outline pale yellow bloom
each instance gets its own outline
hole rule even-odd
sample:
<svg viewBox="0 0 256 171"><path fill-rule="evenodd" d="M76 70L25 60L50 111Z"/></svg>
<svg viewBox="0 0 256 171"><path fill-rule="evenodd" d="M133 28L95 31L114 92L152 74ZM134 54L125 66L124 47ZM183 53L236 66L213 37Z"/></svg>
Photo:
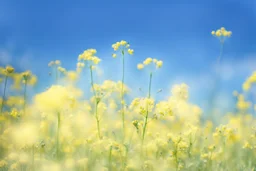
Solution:
<svg viewBox="0 0 256 171"><path fill-rule="evenodd" d="M144 67L144 65L142 64L138 64L137 67L139 70L143 69Z"/></svg>
<svg viewBox="0 0 256 171"><path fill-rule="evenodd" d="M134 51L135 50L129 49L127 50L130 55L133 55Z"/></svg>
<svg viewBox="0 0 256 171"><path fill-rule="evenodd" d="M61 64L60 60L56 60L55 63L56 65L60 65Z"/></svg>
<svg viewBox="0 0 256 171"><path fill-rule="evenodd" d="M115 58L118 56L114 53L113 55L112 53L112 57Z"/></svg>
<svg viewBox="0 0 256 171"><path fill-rule="evenodd" d="M163 64L163 61L157 61L156 64L157 68L161 68Z"/></svg>
<svg viewBox="0 0 256 171"><path fill-rule="evenodd" d="M146 58L148 59L144 60L143 64L146 65L148 65L153 61L152 58Z"/></svg>

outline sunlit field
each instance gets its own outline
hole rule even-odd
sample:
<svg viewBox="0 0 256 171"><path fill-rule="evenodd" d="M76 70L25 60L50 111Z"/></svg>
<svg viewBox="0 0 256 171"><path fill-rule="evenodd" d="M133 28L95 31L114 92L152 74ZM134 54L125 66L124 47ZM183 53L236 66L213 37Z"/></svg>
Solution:
<svg viewBox="0 0 256 171"><path fill-rule="evenodd" d="M256 169L256 119L253 115L254 104L247 98L253 85L256 81L256 72L240 83L243 91L234 91L230 98L236 98L236 110L218 117L214 116L213 109L205 111L198 105L189 100L189 86L185 83L172 85L168 91L170 96L166 99L154 99L156 94L163 92L160 88L156 93L150 88L155 84L154 79L159 71L165 66L165 61L157 57L147 57L130 70L136 68L145 74L148 81L143 84L147 89L141 90L142 96L132 97L130 85L126 84L126 78L130 71L124 70L126 62L132 59L132 55L136 53L130 41L121 40L109 46L113 53L109 55L109 61L120 60L120 65L122 69L117 71L121 76L117 82L107 79L102 82L97 82L98 63L105 63L97 55L97 50L89 47L77 57L77 65L71 70L67 70L60 60L54 59L48 63L49 69L49 76L55 83L36 94L29 94L28 91L33 90L34 86L45 82L30 71L16 72L11 63L9 65L0 67L1 88L3 93L0 100L0 171L118 171L212 171L252 171ZM220 65L226 40L233 36L231 31L222 28L209 32L220 46L220 55L216 57L218 67ZM210 107L215 98L215 89L207 100ZM217 72L213 79L216 87L221 73ZM80 81L86 75L89 81Z"/></svg>

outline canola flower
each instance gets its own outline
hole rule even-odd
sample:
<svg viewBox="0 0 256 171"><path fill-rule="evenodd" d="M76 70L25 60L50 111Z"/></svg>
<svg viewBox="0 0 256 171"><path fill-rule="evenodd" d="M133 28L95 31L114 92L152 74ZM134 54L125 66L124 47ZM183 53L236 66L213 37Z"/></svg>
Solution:
<svg viewBox="0 0 256 171"><path fill-rule="evenodd" d="M124 108L125 104L124 95L124 87L125 71L125 54L133 55L134 54L134 50L132 49L130 49L130 45L127 41L123 40L119 41L121 42L116 42L116 43L112 45L112 47L116 52L120 51L122 56L122 79L121 96L121 100L122 114L123 130L123 137L125 137L125 113ZM113 58L116 58L118 54L114 53L112 55Z"/></svg>
<svg viewBox="0 0 256 171"><path fill-rule="evenodd" d="M147 126L148 122L148 118L149 112L150 112L149 107L151 103L150 101L151 97L151 90L152 80L153 72L151 71L149 75L149 81L148 96L146 100L146 101L145 118L143 126L142 137L142 144L143 144L145 136ZM163 64L164 63L160 60L149 58L148 58L143 61L143 64L138 64L137 68L139 69L143 69L144 68L144 64L146 66L151 64L151 63L155 65L156 68L161 68ZM141 67L142 65L143 67Z"/></svg>
<svg viewBox="0 0 256 171"><path fill-rule="evenodd" d="M94 98L95 108L95 117L97 125L98 134L98 138L101 139L102 137L101 138L100 124L100 120L98 111L98 107L100 103L101 99L101 97L99 96L97 96L97 94L94 83L93 74L93 70L95 69L95 65L99 64L100 60L101 62L100 58L96 57L95 55L97 51L94 49L87 49L89 50L85 50L82 54L79 55L78 60L80 61L87 62L89 64L90 74L91 82L91 86L93 93L95 100ZM79 67L83 67L84 66L83 63L79 63Z"/></svg>
<svg viewBox="0 0 256 171"><path fill-rule="evenodd" d="M221 47L220 46L220 51L219 55L217 59L217 63L216 65L218 74L215 76L214 83L213 87L214 86L209 98L209 106L210 108L214 108L214 104L217 92L217 88L220 75L221 75L220 70L221 59L223 58L224 43L227 39L231 37L232 33L231 31L227 31L225 27L221 27L221 28L211 32L211 35L219 39ZM213 113L212 112L208 115L211 117L212 117Z"/></svg>

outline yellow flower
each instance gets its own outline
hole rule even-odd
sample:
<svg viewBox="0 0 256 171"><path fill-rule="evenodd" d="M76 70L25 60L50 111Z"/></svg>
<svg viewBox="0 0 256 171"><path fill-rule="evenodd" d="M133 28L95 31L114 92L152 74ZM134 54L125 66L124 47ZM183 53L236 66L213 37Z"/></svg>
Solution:
<svg viewBox="0 0 256 171"><path fill-rule="evenodd" d="M18 116L18 112L17 109L13 108L10 114L12 117L16 118Z"/></svg>
<svg viewBox="0 0 256 171"><path fill-rule="evenodd" d="M97 65L101 60L97 57L93 57L92 59L93 63Z"/></svg>
<svg viewBox="0 0 256 171"><path fill-rule="evenodd" d="M68 73L67 71L67 76L68 80L73 82L77 80L79 76L78 75L75 71L69 71Z"/></svg>
<svg viewBox="0 0 256 171"><path fill-rule="evenodd" d="M161 68L163 64L163 62L161 61L157 61L156 64L157 68Z"/></svg>
<svg viewBox="0 0 256 171"><path fill-rule="evenodd" d="M243 85L243 89L244 91L248 91L251 87L251 86L250 82L245 82Z"/></svg>
<svg viewBox="0 0 256 171"><path fill-rule="evenodd" d="M29 76L30 78L31 72L30 71L26 71L22 73L22 76L24 80L28 80Z"/></svg>
<svg viewBox="0 0 256 171"><path fill-rule="evenodd" d="M59 66L58 69L61 73L65 73L66 71L66 69L62 67Z"/></svg>
<svg viewBox="0 0 256 171"><path fill-rule="evenodd" d="M140 63L140 64L137 65L137 68L140 70L144 68L144 65Z"/></svg>
<svg viewBox="0 0 256 171"><path fill-rule="evenodd" d="M146 58L148 59L144 60L143 64L145 65L149 65L152 61L152 58Z"/></svg>
<svg viewBox="0 0 256 171"><path fill-rule="evenodd" d="M252 147L249 142L245 142L243 146L243 148L248 149L252 149Z"/></svg>
<svg viewBox="0 0 256 171"><path fill-rule="evenodd" d="M9 73L9 74L14 72L14 68L11 66L7 66L6 69L7 73Z"/></svg>
<svg viewBox="0 0 256 171"><path fill-rule="evenodd" d="M112 53L112 57L115 58L118 56L114 53L113 55Z"/></svg>
<svg viewBox="0 0 256 171"><path fill-rule="evenodd" d="M120 42L116 42L116 43L112 45L112 49L113 47L114 51L118 51L119 49L121 50L123 55L124 55L124 54L127 48L127 50L128 54L133 55L134 51L133 49L130 49L130 46L127 41L121 40ZM112 54L112 57L115 58L116 58L116 54Z"/></svg>
<svg viewBox="0 0 256 171"><path fill-rule="evenodd" d="M224 40L225 42L225 38L230 37L232 33L231 31L227 31L224 27L221 27L221 28L215 31L213 31L210 33L214 36L217 36L223 44Z"/></svg>
<svg viewBox="0 0 256 171"><path fill-rule="evenodd" d="M219 30L217 30L216 35L218 37L222 36L221 35L221 31Z"/></svg>
<svg viewBox="0 0 256 171"><path fill-rule="evenodd" d="M131 55L133 55L134 51L135 50L129 49L128 48L128 53Z"/></svg>
<svg viewBox="0 0 256 171"><path fill-rule="evenodd" d="M61 64L60 60L56 60L55 63L56 65L60 65Z"/></svg>
<svg viewBox="0 0 256 171"><path fill-rule="evenodd" d="M128 43L126 41L122 40L121 39L120 43L123 47L124 46Z"/></svg>

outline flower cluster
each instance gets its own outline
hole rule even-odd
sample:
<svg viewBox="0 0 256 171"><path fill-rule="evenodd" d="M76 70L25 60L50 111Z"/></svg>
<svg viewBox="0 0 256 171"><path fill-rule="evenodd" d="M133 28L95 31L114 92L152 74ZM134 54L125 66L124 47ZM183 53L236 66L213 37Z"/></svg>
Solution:
<svg viewBox="0 0 256 171"><path fill-rule="evenodd" d="M154 64L156 68L161 68L163 64L163 61L159 60L154 58L155 59L148 57L150 58L146 58L143 62L144 63L139 63L137 66L138 69L140 70L144 68L146 66L151 65L149 64Z"/></svg>
<svg viewBox="0 0 256 171"><path fill-rule="evenodd" d="M114 50L115 51L121 51L122 55L126 54L124 53L126 52L131 55L133 55L134 51L133 49L130 49L130 45L127 41L121 40L120 42L116 42L116 43L112 45L112 47ZM114 52L112 55L113 58L116 58L117 56L116 52L115 54Z"/></svg>
<svg viewBox="0 0 256 171"><path fill-rule="evenodd" d="M229 37L231 37L232 33L231 31L227 31L224 27L221 27L221 28L215 31L212 31L211 33L212 35L217 37L222 42L220 43L224 43L225 39Z"/></svg>

